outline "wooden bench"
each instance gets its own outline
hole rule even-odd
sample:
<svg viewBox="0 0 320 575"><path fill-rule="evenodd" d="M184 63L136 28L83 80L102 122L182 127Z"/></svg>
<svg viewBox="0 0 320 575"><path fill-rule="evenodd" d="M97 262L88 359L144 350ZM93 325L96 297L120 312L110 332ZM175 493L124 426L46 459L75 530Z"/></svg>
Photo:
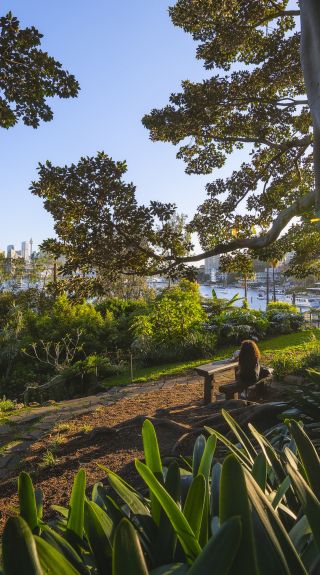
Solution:
<svg viewBox="0 0 320 575"><path fill-rule="evenodd" d="M238 399L238 394L244 391L249 389L249 387L253 387L257 393L257 394L262 395L264 394L266 384L270 384L272 380L273 369L269 368L270 374L267 376L261 379L257 382L251 386L246 387L241 383L239 381L235 381L231 383L219 386L219 392L224 393L226 400L234 399Z"/></svg>
<svg viewBox="0 0 320 575"><path fill-rule="evenodd" d="M227 362L225 361L218 361L207 364L202 365L195 368L196 372L204 378L204 403L207 404L211 403L212 399L212 391L213 385L215 381L215 376L223 373L230 370L235 370L238 365L238 361L231 360Z"/></svg>

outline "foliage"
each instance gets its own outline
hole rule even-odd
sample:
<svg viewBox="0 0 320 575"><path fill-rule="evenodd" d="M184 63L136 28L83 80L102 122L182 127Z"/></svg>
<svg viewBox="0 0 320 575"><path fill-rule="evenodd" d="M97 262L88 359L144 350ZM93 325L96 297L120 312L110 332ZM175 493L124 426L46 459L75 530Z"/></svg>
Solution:
<svg viewBox="0 0 320 575"><path fill-rule="evenodd" d="M236 442L231 441L214 429L206 428L210 438L198 437L191 458L184 458L179 465L174 460L167 468L163 465L155 431L150 421L146 420L142 429L145 463L136 460L136 468L148 491L148 495L142 495L109 469L100 466L106 474L109 486L108 490L99 482L93 487L91 499L85 496L86 480L84 469L78 472L73 483L69 509L56 506L60 519L49 524L43 520L41 494L35 492L29 475L21 472L18 484L20 515L7 520L2 539L4 575L20 575L22 568L31 575L43 574L49 568L54 573L105 575L156 575L170 573L197 575L208 573L219 575L239 572L239 564L243 572L264 575L269 573L311 575L320 559L318 516L320 507L319 490L320 459L306 433L294 419L276 426L264 436L250 425L250 433L242 430L230 415L223 411L224 417ZM218 441L228 452L222 464L214 458Z"/></svg>
<svg viewBox="0 0 320 575"><path fill-rule="evenodd" d="M161 357L165 361L175 356L183 358L191 354L191 357L202 355L215 344L215 339L206 337L203 333L203 325L207 317L201 303L198 285L183 279L179 285L165 289L154 301L150 303L144 314L136 315L131 326L135 336L133 343L133 350L143 358L149 358L153 361L158 361Z"/></svg>
<svg viewBox="0 0 320 575"><path fill-rule="evenodd" d="M0 412L5 412L12 411L15 409L15 405L13 401L3 398L4 399L0 400Z"/></svg>
<svg viewBox="0 0 320 575"><path fill-rule="evenodd" d="M245 308L239 308L224 312L218 316L214 316L210 318L209 329L217 333L219 344L230 343L240 343L243 339L247 339L253 336L259 339L263 339L266 335L268 328L268 322L264 313L256 310L249 310Z"/></svg>
<svg viewBox="0 0 320 575"><path fill-rule="evenodd" d="M287 375L293 374L296 375L302 375L306 373L306 369L315 366L320 365L320 344L317 339L311 338L311 340L303 345L302 346L274 353L271 359L275 377L282 379Z"/></svg>
<svg viewBox="0 0 320 575"><path fill-rule="evenodd" d="M94 157L82 157L78 163L62 167L54 166L49 162L38 166L39 179L31 184L32 193L44 199L44 206L51 214L54 220L57 239L46 240L43 244L43 250L57 256L62 255L66 257L66 262L61 271L62 275L71 276L76 275L76 279L83 280L92 285L92 290L99 293L99 282L103 284L107 280L113 282L121 274L136 274L145 276L153 272L163 259L159 254L155 259L148 243L155 244L162 253L170 252L180 257L191 248L189 236L185 231L175 213L175 204L152 201L149 206L138 205L135 195L135 186L123 180L128 167L125 162L115 162L101 151ZM65 207L61 211L62 202ZM89 228L93 232L88 235Z"/></svg>
<svg viewBox="0 0 320 575"><path fill-rule="evenodd" d="M293 313L297 313L298 311L297 307L288 302L285 302L278 301L274 302L269 302L267 306L267 312L280 311L288 312Z"/></svg>
<svg viewBox="0 0 320 575"><path fill-rule="evenodd" d="M62 98L76 97L79 90L79 85L74 76L63 70L60 63L39 48L42 36L35 27L23 29L20 25L19 20L10 13L0 18L0 57L1 61L0 84L1 97L0 102L0 127L9 128L15 125L21 117L25 125L37 128L41 120L50 121L54 115L46 100L56 95Z"/></svg>

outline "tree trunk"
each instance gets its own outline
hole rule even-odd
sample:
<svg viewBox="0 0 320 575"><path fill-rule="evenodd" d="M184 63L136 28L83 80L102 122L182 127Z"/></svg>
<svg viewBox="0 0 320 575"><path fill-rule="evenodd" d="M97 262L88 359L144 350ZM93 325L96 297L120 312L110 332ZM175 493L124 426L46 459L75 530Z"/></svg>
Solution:
<svg viewBox="0 0 320 575"><path fill-rule="evenodd" d="M307 97L309 103L313 126L314 158L314 165L315 187L316 196L315 200L316 208L316 214L320 217L320 4L319 0L300 0L301 22L301 63L304 79Z"/></svg>
<svg viewBox="0 0 320 575"><path fill-rule="evenodd" d="M266 303L268 306L269 302L269 266L267 263L267 269L266 284L266 288L267 292L266 297Z"/></svg>
<svg viewBox="0 0 320 575"><path fill-rule="evenodd" d="M247 300L248 296L248 290L247 279L247 275L244 275L244 292L245 300Z"/></svg>
<svg viewBox="0 0 320 575"><path fill-rule="evenodd" d="M275 275L275 267L273 266L272 270L273 286L273 301L276 302L276 292Z"/></svg>

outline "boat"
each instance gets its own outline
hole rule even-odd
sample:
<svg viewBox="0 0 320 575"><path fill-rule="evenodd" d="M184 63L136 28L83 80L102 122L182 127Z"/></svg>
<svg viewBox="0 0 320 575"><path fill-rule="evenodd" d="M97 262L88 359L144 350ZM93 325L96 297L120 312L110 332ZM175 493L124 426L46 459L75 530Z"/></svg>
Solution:
<svg viewBox="0 0 320 575"><path fill-rule="evenodd" d="M259 292L257 296L257 299L262 300L266 299L266 294L262 293L264 292Z"/></svg>

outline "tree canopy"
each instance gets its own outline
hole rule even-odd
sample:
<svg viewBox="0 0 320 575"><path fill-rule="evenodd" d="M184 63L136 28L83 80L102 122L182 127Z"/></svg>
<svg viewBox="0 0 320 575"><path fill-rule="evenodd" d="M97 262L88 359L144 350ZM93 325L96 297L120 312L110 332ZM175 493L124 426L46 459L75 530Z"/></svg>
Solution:
<svg viewBox="0 0 320 575"><path fill-rule="evenodd" d="M68 72L62 69L62 65L47 53L40 49L42 35L34 26L24 29L20 28L19 20L10 13L0 18L0 127L9 128L13 126L21 119L27 125L37 129L41 120L46 122L52 120L53 116L52 110L47 102L48 97L58 96L62 98L76 97L79 90L79 85L74 76Z"/></svg>
<svg viewBox="0 0 320 575"><path fill-rule="evenodd" d="M134 186L123 188L125 203L120 211L109 201L118 179L100 179L100 170L104 168L99 159L99 182L103 182L97 199L97 189L90 184L96 160L91 159L93 171L85 184L88 195L92 194L94 209L85 203L86 223L75 223L76 219L69 219L62 235L61 225L67 222L61 208L53 206L53 188L56 200L65 200L65 192L58 188L62 169L50 167L50 186L45 181L49 168L40 167L40 181L31 190L46 199L45 205L54 216L57 232L64 246L81 241L83 262L94 262L104 254L108 256L98 262L108 269L132 272L177 274L186 272L186 265L209 256L245 249L255 250L255 257L261 252L268 259L269 245L278 254L293 251L297 252L294 261L298 273L309 273L312 262L307 256L301 262L301 246L310 244L320 233L312 221L319 217L320 175L320 8L318 0L301 0L300 4L286 0L179 0L169 10L173 24L191 34L197 44L197 55L211 75L202 82L183 81L181 91L170 96L169 102L163 109L154 109L142 119L153 141L169 142L179 147L177 157L185 161L187 174L210 174L222 167L233 153L243 148L248 158L225 178L218 177L206 185L207 196L183 230L168 226L176 214L175 206L151 202L149 206L138 206L134 196ZM203 252L193 255L190 239L192 233L197 233ZM68 264L75 263L74 252L69 250ZM64 172L71 194L70 172ZM296 216L300 218L289 228L285 228ZM102 212L99 203L106 201ZM82 159L76 168L81 171ZM112 220L116 212L116 225Z"/></svg>

